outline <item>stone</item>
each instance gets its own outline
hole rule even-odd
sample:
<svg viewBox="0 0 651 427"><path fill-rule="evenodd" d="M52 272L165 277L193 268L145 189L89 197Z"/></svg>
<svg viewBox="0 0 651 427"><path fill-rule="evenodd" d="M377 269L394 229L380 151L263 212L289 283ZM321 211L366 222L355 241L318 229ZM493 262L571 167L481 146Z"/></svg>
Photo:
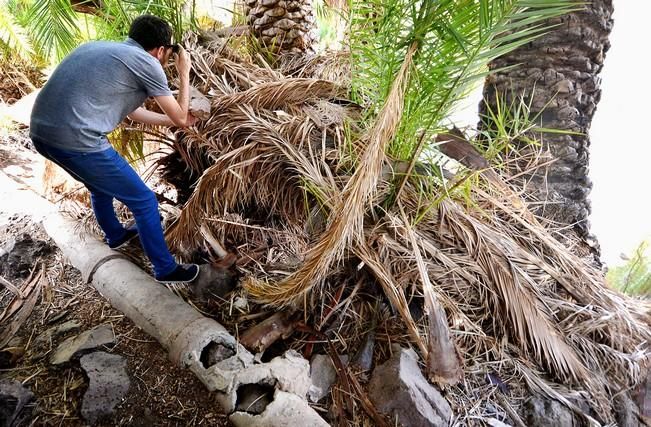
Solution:
<svg viewBox="0 0 651 427"><path fill-rule="evenodd" d="M336 381L337 375L337 370L329 355L315 354L312 358L310 365L310 376L312 384L309 389L307 394L308 398L311 402L317 402L327 395L332 385ZM348 362L348 355L339 356L345 366Z"/></svg>
<svg viewBox="0 0 651 427"><path fill-rule="evenodd" d="M42 347L49 346L50 343L57 338L69 332L76 331L81 327L80 323L74 320L70 320L58 325L49 328L35 338L34 343L35 347Z"/></svg>
<svg viewBox="0 0 651 427"><path fill-rule="evenodd" d="M3 250L4 254L0 255L0 275L11 282L18 280L27 278L39 258L43 258L52 253L56 249L51 242L40 239L35 239L30 235L25 233L15 239L13 244L8 244Z"/></svg>
<svg viewBox="0 0 651 427"><path fill-rule="evenodd" d="M318 415L306 402L296 395L278 390L275 391L273 400L260 415L256 415L244 412L236 412L230 415L229 420L237 427L272 427L276 426L295 427L328 427L329 424Z"/></svg>
<svg viewBox="0 0 651 427"><path fill-rule="evenodd" d="M11 238L1 245L0 246L0 257L4 256L5 254L9 254L14 248L16 243L15 239Z"/></svg>
<svg viewBox="0 0 651 427"><path fill-rule="evenodd" d="M214 267L209 264L203 264L199 266L199 274L197 278L193 283L191 288L194 295L202 301L211 296L223 298L234 289L237 281L235 274L229 270L224 268L218 268Z"/></svg>
<svg viewBox="0 0 651 427"><path fill-rule="evenodd" d="M578 425L575 421L572 411L561 403L555 400L534 396L526 402L524 410L524 421L528 427L544 427L548 426L563 427L574 427Z"/></svg>
<svg viewBox="0 0 651 427"><path fill-rule="evenodd" d="M115 342L115 337L111 325L105 324L84 332L79 335L69 338L60 344L51 359L51 364L58 365L68 362L78 353L87 350L94 349L103 345L111 344Z"/></svg>
<svg viewBox="0 0 651 427"><path fill-rule="evenodd" d="M640 408L635 403L628 393L620 393L615 398L614 406L616 413L617 427L639 427L641 424L639 420L640 412Z"/></svg>
<svg viewBox="0 0 651 427"><path fill-rule="evenodd" d="M386 362L375 369L368 386L370 399L379 411L390 416L392 420L391 425L396 421L404 426L425 426L438 427L448 426L452 416L452 411L450 406L437 389L432 386L423 375L418 365L416 353L411 349L403 349L398 345L393 345L394 355Z"/></svg>
<svg viewBox="0 0 651 427"><path fill-rule="evenodd" d="M260 4L265 7L268 7L273 6L279 3L279 0L260 0Z"/></svg>
<svg viewBox="0 0 651 427"><path fill-rule="evenodd" d="M644 375L644 379L638 387L637 394L635 399L636 403L640 410L640 416L647 418L651 418L651 370Z"/></svg>
<svg viewBox="0 0 651 427"><path fill-rule="evenodd" d="M114 409L124 398L129 390L130 380L126 370L127 361L122 356L101 352L95 352L85 355L80 359L80 363L89 378L89 386L83 398L81 413L84 419L92 424L104 417L112 414Z"/></svg>
<svg viewBox="0 0 651 427"><path fill-rule="evenodd" d="M210 116L211 107L210 102L206 96L202 94L199 90L191 86L190 91L189 111L193 116L201 120L207 120Z"/></svg>
<svg viewBox="0 0 651 427"><path fill-rule="evenodd" d="M363 372L369 371L372 367L376 336L374 330L371 330L366 336L361 346L358 350L353 359L352 364L357 368Z"/></svg>
<svg viewBox="0 0 651 427"><path fill-rule="evenodd" d="M243 311L247 310L249 306L248 303L246 296L237 296L233 301L233 307L239 310Z"/></svg>
<svg viewBox="0 0 651 427"><path fill-rule="evenodd" d="M24 387L19 381L11 380L0 380L0 426L12 426L23 425L29 419L30 411L26 406L34 397L33 393Z"/></svg>

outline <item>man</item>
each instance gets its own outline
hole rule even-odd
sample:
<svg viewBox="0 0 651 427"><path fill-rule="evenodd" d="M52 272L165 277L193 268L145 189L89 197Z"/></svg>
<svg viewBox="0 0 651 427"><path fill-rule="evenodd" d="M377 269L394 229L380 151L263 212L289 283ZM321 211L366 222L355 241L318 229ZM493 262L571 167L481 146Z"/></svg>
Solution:
<svg viewBox="0 0 651 427"><path fill-rule="evenodd" d="M172 32L168 23L156 16L144 15L134 19L129 31L129 38L123 43L100 41L86 43L75 50L61 62L37 97L31 116L30 136L37 151L60 166L89 189L94 213L110 247L116 249L138 234L144 250L153 265L155 277L161 283L189 283L197 277L200 268L195 264L177 264L169 251L163 235L156 197L132 168L110 145L106 137L127 115L131 120L152 125L185 127L192 125L196 119L188 112L190 57L181 47L173 56L181 80L177 100L172 96L162 65L166 64L172 52L171 40ZM113 206L114 197L125 204L133 214L137 226L133 229L126 229L117 219ZM156 113L142 108L143 102L152 96L165 114Z"/></svg>

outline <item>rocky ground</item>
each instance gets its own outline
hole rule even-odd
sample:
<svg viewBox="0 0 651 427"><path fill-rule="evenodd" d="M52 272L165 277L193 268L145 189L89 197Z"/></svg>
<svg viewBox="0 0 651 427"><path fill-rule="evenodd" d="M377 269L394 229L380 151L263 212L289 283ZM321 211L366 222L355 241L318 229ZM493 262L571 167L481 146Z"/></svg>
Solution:
<svg viewBox="0 0 651 427"><path fill-rule="evenodd" d="M5 279L0 287L0 425L10 424L13 417L15 425L85 425L96 420L96 425L144 425L180 426L193 425L219 426L230 425L211 395L194 375L173 365L166 357L166 350L115 309L91 287L83 282L78 271L66 263L57 247L32 217L3 209L11 200L0 202L0 278ZM39 181L40 159L28 151L24 133L19 133L0 141L0 169L25 184ZM60 345L72 354L69 360L58 351ZM102 419L95 420L105 409L112 413ZM41 269L45 280L36 280ZM74 346L81 346L82 350L75 352ZM92 336L83 335L92 330ZM5 345L3 338L9 339Z"/></svg>

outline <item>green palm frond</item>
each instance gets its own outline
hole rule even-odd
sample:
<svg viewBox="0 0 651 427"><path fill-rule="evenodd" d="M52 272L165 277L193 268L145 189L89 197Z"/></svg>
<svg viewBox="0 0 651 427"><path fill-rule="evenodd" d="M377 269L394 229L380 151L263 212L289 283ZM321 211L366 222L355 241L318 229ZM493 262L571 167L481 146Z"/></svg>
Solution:
<svg viewBox="0 0 651 427"><path fill-rule="evenodd" d="M26 30L15 18L6 5L0 4L0 51L3 51L9 55L15 55L26 61L30 60L34 52Z"/></svg>
<svg viewBox="0 0 651 427"><path fill-rule="evenodd" d="M477 81L488 74L487 64L492 60L538 37L551 27L544 22L576 9L579 3L569 0L449 0L416 2L409 0L372 0L353 2L353 18L351 22L351 47L353 66L353 96L368 105L382 105L409 46L416 42L418 50L414 58L414 71L407 90L404 115L398 135L389 147L389 154L400 159L408 159L417 155L423 145L427 145L440 122L447 116L456 102L463 98ZM370 109L370 119L378 112Z"/></svg>
<svg viewBox="0 0 651 427"><path fill-rule="evenodd" d="M69 0L35 0L30 9L28 15L30 24L30 31L38 47L41 51L44 57L51 59L61 59L75 48L83 38L77 24L77 13L73 10Z"/></svg>

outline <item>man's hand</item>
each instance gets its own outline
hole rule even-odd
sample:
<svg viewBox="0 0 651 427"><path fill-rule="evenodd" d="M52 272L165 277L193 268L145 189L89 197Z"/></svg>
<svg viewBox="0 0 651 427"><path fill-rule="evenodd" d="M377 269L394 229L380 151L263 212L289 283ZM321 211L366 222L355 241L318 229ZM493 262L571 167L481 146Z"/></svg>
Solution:
<svg viewBox="0 0 651 427"><path fill-rule="evenodd" d="M180 76L189 76L189 72L191 68L191 59L189 53L179 44L179 49L178 53L173 53L176 67L178 72Z"/></svg>
<svg viewBox="0 0 651 427"><path fill-rule="evenodd" d="M159 96L154 98L160 107L170 120L174 126L185 127L193 125L196 120L188 111L189 101L189 72L191 68L191 61L189 53L183 47L179 45L179 49L178 53L174 53L175 64L179 75L179 89L177 98L170 96Z"/></svg>
<svg viewBox="0 0 651 427"><path fill-rule="evenodd" d="M189 127L195 125L198 120L196 117L189 112L188 111L186 123L186 127Z"/></svg>

